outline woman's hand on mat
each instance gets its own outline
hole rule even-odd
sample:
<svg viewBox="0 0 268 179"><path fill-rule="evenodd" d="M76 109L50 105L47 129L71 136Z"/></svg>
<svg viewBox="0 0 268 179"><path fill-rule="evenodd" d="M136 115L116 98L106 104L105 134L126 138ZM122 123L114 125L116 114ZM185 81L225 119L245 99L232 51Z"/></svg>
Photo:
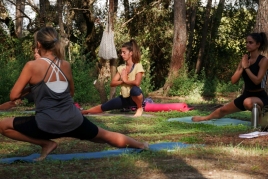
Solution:
<svg viewBox="0 0 268 179"><path fill-rule="evenodd" d="M207 121L206 116L193 116L192 119L193 123L194 122L206 121L206 119Z"/></svg>

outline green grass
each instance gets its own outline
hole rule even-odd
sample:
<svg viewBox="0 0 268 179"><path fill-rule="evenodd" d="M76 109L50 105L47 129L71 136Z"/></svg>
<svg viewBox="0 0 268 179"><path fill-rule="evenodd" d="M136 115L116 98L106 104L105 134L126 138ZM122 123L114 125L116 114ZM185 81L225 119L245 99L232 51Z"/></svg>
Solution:
<svg viewBox="0 0 268 179"><path fill-rule="evenodd" d="M241 125L235 126L231 125L223 126L217 126L198 123L192 124L176 122L166 122L169 118L190 116L197 115L206 115L210 111L202 110L193 110L188 112L168 112L146 113L153 115L150 117L146 116L137 118L121 116L108 116L88 117L88 119L103 128L125 134L134 138L140 141L146 141L152 144L162 142L182 142L190 144L205 144L203 147L197 146L190 148L184 148L173 151L161 151L157 152L147 151L137 154L127 154L117 157L85 160L53 161L46 160L38 163L26 163L0 164L0 179L19 178L29 178L33 179L48 178L57 178L61 179L72 178L135 178L139 179L148 178L177 178L191 176L195 178L205 178L209 177L208 172L213 171L225 170L239 172L254 178L267 176L268 172L266 170L267 165L263 163L268 156L267 147L267 143L262 143L258 139L246 140L238 138L238 134L252 131L249 127ZM52 153L57 154L80 152L92 152L115 149L107 144L100 144L68 138L56 139L60 146ZM40 152L40 147L26 143L12 140L0 135L0 158L4 158L18 156L26 156L31 154ZM250 120L250 112L239 112L225 117L229 117L246 120ZM22 115L19 111L4 113L0 113L0 118ZM219 177L224 178L225 173L220 173ZM251 161L247 166L241 164Z"/></svg>

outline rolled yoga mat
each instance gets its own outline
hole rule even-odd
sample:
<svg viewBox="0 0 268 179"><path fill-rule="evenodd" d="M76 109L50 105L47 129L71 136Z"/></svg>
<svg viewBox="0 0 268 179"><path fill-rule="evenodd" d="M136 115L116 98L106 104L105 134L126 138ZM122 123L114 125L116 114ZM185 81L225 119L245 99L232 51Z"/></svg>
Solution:
<svg viewBox="0 0 268 179"><path fill-rule="evenodd" d="M146 103L144 109L144 111L148 112L152 112L169 111L176 111L185 112L190 110L194 108L187 107L189 106L185 103Z"/></svg>
<svg viewBox="0 0 268 179"><path fill-rule="evenodd" d="M141 149L129 148L122 148L120 149L112 150L96 152L82 153L62 154L49 154L45 160L59 160L63 161L75 159L92 159L108 157L121 156L119 155L126 154L139 153L144 150ZM181 148L185 148L195 146L204 146L201 144L202 145L190 144L186 144L179 142L163 142L165 143L150 144L149 146L149 150L152 151L171 150L175 150ZM0 163L4 163L9 164L17 162L36 162L33 160L37 158L41 155L39 154L35 153L28 156L22 157L16 157L6 158L0 159Z"/></svg>

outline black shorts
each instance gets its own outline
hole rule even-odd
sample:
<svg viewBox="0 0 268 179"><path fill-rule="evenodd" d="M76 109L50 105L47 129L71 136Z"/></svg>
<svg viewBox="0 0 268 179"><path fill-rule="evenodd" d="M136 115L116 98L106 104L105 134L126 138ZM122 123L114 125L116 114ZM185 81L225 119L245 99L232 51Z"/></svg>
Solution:
<svg viewBox="0 0 268 179"><path fill-rule="evenodd" d="M33 138L40 139L54 139L64 137L71 137L83 140L90 140L96 137L98 133L98 127L87 119L85 116L82 123L79 127L72 131L66 133L60 134L55 134L46 132L39 129L35 120L35 116L29 116L27 117L15 117L13 122L13 126L15 130L23 134Z"/></svg>
<svg viewBox="0 0 268 179"><path fill-rule="evenodd" d="M241 111L245 111L246 110L243 104L244 100L249 97L257 97L262 101L264 106L268 105L268 98L267 93L263 90L264 91L255 92L251 92L244 90L243 94L239 96L239 97L234 100L234 102L235 106L241 110Z"/></svg>

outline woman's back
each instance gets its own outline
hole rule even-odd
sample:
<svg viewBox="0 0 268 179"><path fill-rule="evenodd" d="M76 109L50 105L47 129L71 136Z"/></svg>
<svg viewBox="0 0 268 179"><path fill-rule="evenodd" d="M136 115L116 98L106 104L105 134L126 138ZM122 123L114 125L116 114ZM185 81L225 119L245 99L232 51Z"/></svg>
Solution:
<svg viewBox="0 0 268 179"><path fill-rule="evenodd" d="M73 100L71 95L67 77L64 72L64 71L68 72L68 69L66 70L67 65L64 66L65 61L62 61L55 59L54 62L46 58L41 58L29 65L35 67L32 72L31 84L33 85L31 90L33 94L36 107L36 121L39 128L47 132L61 134L70 131L78 127L82 123L83 117L81 113L73 104Z"/></svg>

